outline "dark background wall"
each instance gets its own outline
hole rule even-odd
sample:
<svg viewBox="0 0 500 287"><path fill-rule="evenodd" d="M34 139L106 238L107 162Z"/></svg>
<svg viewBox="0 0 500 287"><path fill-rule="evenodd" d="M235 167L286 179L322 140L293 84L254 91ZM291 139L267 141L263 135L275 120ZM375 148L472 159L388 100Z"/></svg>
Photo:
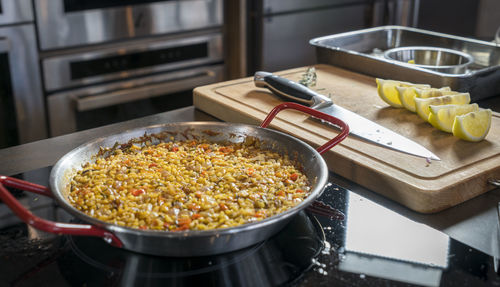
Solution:
<svg viewBox="0 0 500 287"><path fill-rule="evenodd" d="M464 0L460 1L454 0L420 0L420 5L418 21L418 28L456 35L476 38L489 41L493 40L495 32L500 25L500 0Z"/></svg>

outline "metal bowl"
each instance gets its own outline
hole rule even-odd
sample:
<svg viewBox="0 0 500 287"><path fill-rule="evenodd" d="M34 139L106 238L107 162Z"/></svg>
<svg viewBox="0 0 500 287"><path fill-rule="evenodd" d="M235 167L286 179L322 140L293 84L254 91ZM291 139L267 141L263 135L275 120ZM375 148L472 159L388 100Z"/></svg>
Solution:
<svg viewBox="0 0 500 287"><path fill-rule="evenodd" d="M456 74L461 74L465 73L468 66L474 62L473 57L469 54L450 49L435 47L413 46L406 47L401 47L390 49L384 52L384 58L397 61L410 65L443 73Z"/></svg>

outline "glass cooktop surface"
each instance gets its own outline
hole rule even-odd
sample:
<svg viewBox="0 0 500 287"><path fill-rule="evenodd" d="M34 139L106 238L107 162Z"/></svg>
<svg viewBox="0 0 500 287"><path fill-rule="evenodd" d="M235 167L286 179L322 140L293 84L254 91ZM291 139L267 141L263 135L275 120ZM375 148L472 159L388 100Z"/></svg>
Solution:
<svg viewBox="0 0 500 287"><path fill-rule="evenodd" d="M435 286L499 286L498 265L495 258L461 243L427 226L414 222L340 186L331 181L318 199L318 203L295 216L292 221L272 238L245 249L220 255L189 258L175 258L145 255L113 247L98 238L54 235L39 231L20 221L4 204L0 203L0 286L218 286ZM11 189L12 194L35 214L46 219L67 222L76 221L71 216L59 207L49 198ZM47 185L50 167L15 176L40 184Z"/></svg>

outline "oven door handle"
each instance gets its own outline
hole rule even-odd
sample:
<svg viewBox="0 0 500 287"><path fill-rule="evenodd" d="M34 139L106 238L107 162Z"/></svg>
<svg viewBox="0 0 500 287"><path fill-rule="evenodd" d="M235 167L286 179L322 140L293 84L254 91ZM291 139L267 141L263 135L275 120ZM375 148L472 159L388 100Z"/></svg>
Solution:
<svg viewBox="0 0 500 287"><path fill-rule="evenodd" d="M168 94L183 91L188 87L193 87L207 84L215 82L218 76L217 72L210 70L197 73L181 79L147 85L135 88L127 89L123 89L103 94L79 97L74 98L76 109L80 112L92 110L100 108L134 101Z"/></svg>

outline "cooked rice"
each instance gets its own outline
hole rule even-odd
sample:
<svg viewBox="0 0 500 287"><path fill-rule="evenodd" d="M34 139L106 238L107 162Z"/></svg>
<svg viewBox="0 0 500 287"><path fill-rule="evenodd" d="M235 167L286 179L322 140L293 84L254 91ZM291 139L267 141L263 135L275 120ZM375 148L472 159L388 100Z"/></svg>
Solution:
<svg viewBox="0 0 500 287"><path fill-rule="evenodd" d="M141 146L134 144L122 149L114 149L112 153L104 157L98 157L95 162L85 164L71 180L69 202L81 211L102 221L128 227L144 229L177 231L189 229L194 230L202 230L231 227L259 220L278 214L302 202L310 194L310 185L306 177L299 169L294 161L275 152L262 149L258 141L250 140L240 144L228 143L216 143L199 140L182 141L147 144Z"/></svg>

